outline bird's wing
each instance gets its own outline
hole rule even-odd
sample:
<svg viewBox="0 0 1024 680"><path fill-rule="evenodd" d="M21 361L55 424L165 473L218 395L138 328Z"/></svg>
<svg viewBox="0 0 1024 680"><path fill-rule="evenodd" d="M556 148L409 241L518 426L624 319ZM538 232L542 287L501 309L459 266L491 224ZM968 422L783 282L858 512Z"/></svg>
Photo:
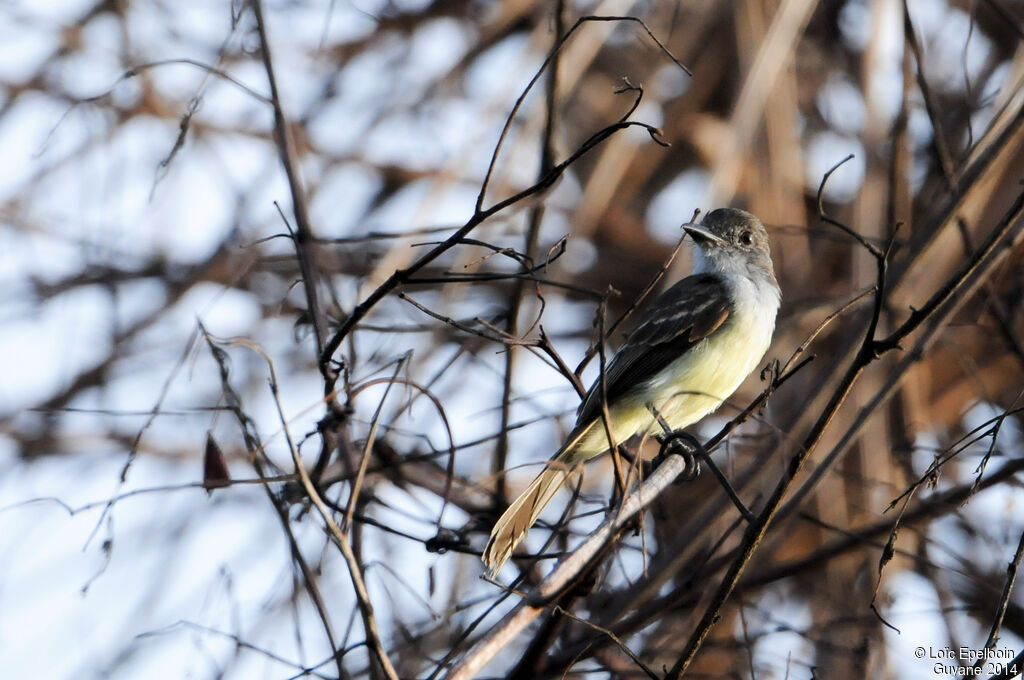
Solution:
<svg viewBox="0 0 1024 680"><path fill-rule="evenodd" d="M699 274L682 279L659 296L647 307L638 324L607 366L605 378L608 402L612 402L620 395L650 378L695 344L715 331L725 322L732 310L727 289L720 277L710 274ZM577 427L584 425L597 416L601 403L601 382L599 378L590 388L578 412Z"/></svg>

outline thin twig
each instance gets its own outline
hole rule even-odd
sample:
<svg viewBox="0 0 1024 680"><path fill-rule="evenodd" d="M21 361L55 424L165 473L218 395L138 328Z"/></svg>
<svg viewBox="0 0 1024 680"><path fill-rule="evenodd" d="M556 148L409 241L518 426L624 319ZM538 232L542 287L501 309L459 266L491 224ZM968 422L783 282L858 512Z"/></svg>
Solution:
<svg viewBox="0 0 1024 680"><path fill-rule="evenodd" d="M603 343L607 337L611 337L620 327L643 303L660 282L671 267L686 238L685 231L660 268L637 297L631 302L629 306L610 326L607 331L607 336L599 336L588 348L575 371L575 375L580 375L586 366L596 354L598 347L598 343ZM699 214L700 210L695 210L693 216L690 221L693 222Z"/></svg>
<svg viewBox="0 0 1024 680"><path fill-rule="evenodd" d="M907 1L902 2L905 41L909 45L914 56L917 67L915 71L917 85L920 90L924 101L926 113L932 127L932 142L944 177L950 191L956 192L958 183L954 163L940 123L938 110L939 105L933 92L925 77L924 70L925 59L914 28Z"/></svg>
<svg viewBox="0 0 1024 680"><path fill-rule="evenodd" d="M512 387L517 353L511 346L505 354L505 364L503 373L499 436L493 453L491 470L496 479L493 494L496 507L503 507L507 501L506 476L498 474L506 468L509 439L506 429L511 420ZM544 132L541 141L541 161L538 170L538 180L550 171L555 162L553 138L555 126L559 69L561 51L556 48L552 55L550 72L547 79ZM544 202L537 202L530 208L524 253L527 260L531 262L536 251L540 227L544 214ZM506 321L506 332L513 336L519 335L518 322L525 290L525 280L520 277L515 280ZM565 10L565 0L557 0L554 10L554 35L557 48L563 43L562 34L564 30ZM488 177L485 177L477 202L477 210L482 203ZM499 139L488 173L492 172L501 144ZM511 114L501 135L503 139L512 120ZM529 85L522 95L524 98L529 89Z"/></svg>
<svg viewBox="0 0 1024 680"><path fill-rule="evenodd" d="M234 413L250 456L250 461L260 479L264 491L273 507L289 543L290 555L302 575L302 582L313 603L323 627L335 661L339 677L344 677L345 673L335 636L326 605L317 585L316 575L304 557L292 529L287 504L270 488L269 481L264 472L262 455L265 450L258 433L255 424L242 408L241 399L230 384L226 355L200 323L199 328L219 369L221 385L230 410Z"/></svg>
<svg viewBox="0 0 1024 680"><path fill-rule="evenodd" d="M295 246L314 331L318 356L323 353L327 326L324 312L319 302L317 288L319 277L316 271L311 245L315 240L308 213L305 190L297 168L295 148L281 105L262 8L262 0L249 0L256 20L261 48L261 53L271 92L271 100L274 112L274 132L280 158L288 180L296 223ZM333 383L328 382L326 392L333 392Z"/></svg>
<svg viewBox="0 0 1024 680"><path fill-rule="evenodd" d="M639 127L647 131L653 141L663 146L667 145L658 129L645 123L628 120L639 104L641 98L639 94L625 115L616 122L595 132L564 160L556 165L537 182L513 195L499 201L484 210L481 203L467 222L447 239L419 258L408 267L396 270L367 297L356 306L331 337L320 355L320 367L323 374L330 377L335 374L330 362L341 343L374 306L396 288L408 282L411 276L457 244L479 225L494 215L521 201L544 191L553 186L566 170L580 158L619 131L632 127ZM638 21L635 17L625 19ZM597 18L604 21L609 18Z"/></svg>
<svg viewBox="0 0 1024 680"><path fill-rule="evenodd" d="M371 426L364 443L355 479L353 480L344 516L344 526L346 531L351 530L352 520L365 476L373 446L376 439L380 417L387 398L400 373L411 355L411 350L401 357L396 363L393 375L387 380L384 393L378 402L371 420ZM352 397L357 393L358 388L353 388Z"/></svg>
<svg viewBox="0 0 1024 680"><path fill-rule="evenodd" d="M1006 579L1004 583L998 606L995 613L990 631L983 649L988 650L994 649L997 643L1005 615L1024 553L1024 534L1022 532L1013 558L1007 566L1006 573ZM978 661L977 666L983 663L983 659Z"/></svg>
<svg viewBox="0 0 1024 680"><path fill-rule="evenodd" d="M849 154L824 173L817 192L816 201L819 219L838 228L853 238L876 258L882 257L882 252L872 243L859 233L840 221L829 216L823 206L823 192L828 180L840 167L854 158L854 154Z"/></svg>
<svg viewBox="0 0 1024 680"><path fill-rule="evenodd" d="M588 22L633 22L639 24L658 46L662 53L666 55L680 68L689 75L693 75L653 34L641 18L630 16L609 16L587 15L579 18L563 35L558 37L556 43L515 102L507 118L493 152L476 200L476 212L482 211L485 196L501 150L513 122L527 96L541 76L558 56L561 50L578 29Z"/></svg>
<svg viewBox="0 0 1024 680"><path fill-rule="evenodd" d="M939 332L959 308L969 300L972 293L994 270L1024 231L1024 191L1022 191L983 243L958 271L941 286L920 310L914 310L906 321L886 338L874 341L868 351L875 357L891 349L900 349L900 341L923 325L913 346L887 375L882 385L877 388L868 402L859 410L852 423L787 502L783 515L793 512L841 456L848 450L869 420L871 415L895 394L897 388L935 340Z"/></svg>
<svg viewBox="0 0 1024 680"><path fill-rule="evenodd" d="M398 680L398 676L384 648L378 629L373 609L362 573L361 567L346 534L334 520L332 511L324 502L312 481L291 436L279 397L276 373L272 359L259 347L251 343L246 344L262 356L268 366L270 385L274 401L295 468L306 492L327 526L331 535L347 563L363 622L368 645L388 680Z"/></svg>

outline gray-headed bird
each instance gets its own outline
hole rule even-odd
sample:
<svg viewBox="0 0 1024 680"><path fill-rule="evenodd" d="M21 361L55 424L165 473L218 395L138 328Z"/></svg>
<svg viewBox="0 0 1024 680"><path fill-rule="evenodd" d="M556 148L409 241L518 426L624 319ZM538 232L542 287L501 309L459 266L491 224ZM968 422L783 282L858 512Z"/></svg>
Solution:
<svg viewBox="0 0 1024 680"><path fill-rule="evenodd" d="M700 224L682 225L696 244L694 273L673 285L649 304L625 342L605 368L605 382L610 428L617 444L639 434L656 432L661 428L655 414L660 415L672 430L682 430L717 409L737 388L762 359L770 344L781 294L774 275L766 229L755 216L742 210L725 208L711 211ZM602 390L600 378L592 385L579 409L574 429L543 471L509 507L495 524L482 557L490 576L495 576L564 482L575 464L598 456L610 448L602 416Z"/></svg>

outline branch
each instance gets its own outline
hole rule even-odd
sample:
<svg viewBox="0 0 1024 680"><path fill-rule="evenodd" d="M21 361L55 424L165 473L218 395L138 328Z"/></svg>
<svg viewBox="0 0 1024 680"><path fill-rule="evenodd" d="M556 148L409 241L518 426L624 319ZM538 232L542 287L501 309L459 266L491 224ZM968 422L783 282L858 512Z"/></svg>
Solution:
<svg viewBox="0 0 1024 680"><path fill-rule="evenodd" d="M567 42L580 27L589 22L634 22L640 25L659 48L666 55L681 69L689 75L693 75L653 34L642 19L632 16L608 16L590 15L580 17L565 34L561 35L536 72L515 102L507 118L491 157L486 173L477 197L475 209L479 213L483 208L485 194L496 165L498 156L513 122L526 97L550 64L556 59ZM626 117L636 108L635 104Z"/></svg>
<svg viewBox="0 0 1024 680"><path fill-rule="evenodd" d="M737 556L715 594L677 663L666 677L671 680L677 680L690 665L747 565L803 465L816 447L829 424L864 369L884 351L899 345L874 340L873 333L882 304L876 303L869 329L852 364L843 376L823 412L811 428L756 522L748 527ZM791 511L827 470L842 450L850 443L869 413L892 394L900 377L922 354L939 329L1001 258L993 254L998 243L1007 245L1019 236L1023 225L1019 224L1024 202L1023 191L976 254L929 302L927 314L908 321L887 339L901 338L929 318L931 322L911 353L901 362L888 381L863 410L840 442L786 506L786 512ZM954 291L960 293L952 303L947 305Z"/></svg>
<svg viewBox="0 0 1024 680"><path fill-rule="evenodd" d="M998 471L984 479L977 490L973 490L973 483L965 483L920 499L918 506L906 511L900 518L886 518L860 528L847 531L840 537L805 556L774 564L762 571L743 577L735 590L737 594L751 592L782 580L819 569L830 561L864 545L879 546L877 539L891 532L897 521L904 526L911 526L954 512L977 491L984 491L1006 482L1024 469L1024 458L1006 462ZM698 604L705 592L699 587L706 575L713 574L735 558L735 553L730 552L708 562L703 568L671 591L654 599L610 628L617 636L626 637L651 624L666 611L685 611ZM544 670L550 673L576 662L589 649L595 650L608 642L601 636L595 636L561 650ZM606 617L606 626L619 619L613 614L611 618Z"/></svg>
<svg viewBox="0 0 1024 680"><path fill-rule="evenodd" d="M467 680L473 677L524 628L542 613L549 602L563 592L590 565L591 561L633 517L665 490L686 468L684 458L672 453L634 493L626 497L618 510L599 527L578 547L565 557L541 583L467 652L466 656L449 671L445 680Z"/></svg>
<svg viewBox="0 0 1024 680"><path fill-rule="evenodd" d="M315 240L307 210L305 191L296 164L294 142L289 132L286 120L281 106L263 14L261 0L250 0L259 33L263 63L267 74L274 114L274 135L281 161L287 177L291 194L296 225L296 233L293 237L316 340L318 357L323 352L326 330L324 313L318 300L316 271L310 246ZM334 390L332 381L326 388L325 394Z"/></svg>
<svg viewBox="0 0 1024 680"><path fill-rule="evenodd" d="M1014 556L1007 568L1007 574L989 635L984 646L985 650L995 649L1006 611L1024 553L1024 533L1022 533ZM980 659L976 666L977 667L984 662Z"/></svg>
<svg viewBox="0 0 1024 680"><path fill-rule="evenodd" d="M315 573L303 556L291 526L287 503L270 488L269 480L265 474L260 456L264 449L254 422L242 409L240 398L230 383L226 352L217 345L200 322L200 331L205 339L219 370L222 389L229 408L234 414L239 426L253 466L289 542L290 554L302 575L302 581L313 603L323 627L340 677L344 677L345 672L327 609L318 587Z"/></svg>
<svg viewBox="0 0 1024 680"><path fill-rule="evenodd" d="M957 273L946 282L920 310L915 310L901 326L886 338L874 342L872 352L876 356L890 349L900 348L898 342L928 320L927 324L911 349L888 374L884 382L865 405L859 410L852 423L836 444L809 475L807 479L789 500L783 514L788 515L799 505L838 459L851 446L874 412L891 398L913 365L917 363L935 340L939 330L944 327L986 277L993 271L1024 231L1024 192L1020 192L1013 204L982 245ZM1004 244L1000 251L996 253L997 245Z"/></svg>
<svg viewBox="0 0 1024 680"><path fill-rule="evenodd" d="M638 95L627 113L615 123L609 125L594 133L586 140L565 160L555 165L533 185L484 209L482 205L482 197L486 189L486 177L474 213L467 222L449 237L418 259L407 268L396 270L366 298L354 308L327 343L320 355L320 371L331 380L335 378L335 371L330 365L334 354L344 339L369 312L377 304L393 290L407 282L411 276L457 244L484 221L507 208L525 199L543 192L553 186L567 169L581 157L617 132L632 127L642 127L658 145L669 146L661 137L661 132L653 126L640 122L628 120L639 104L643 93L639 88L627 88L631 91L638 91ZM602 21L625 20L643 23L635 17L582 17L568 34L585 21ZM550 56L541 67L541 72L550 60ZM534 82L540 75L534 75Z"/></svg>
<svg viewBox="0 0 1024 680"><path fill-rule="evenodd" d="M367 646L389 680L398 680L398 676L382 644L373 609L362 573L361 567L346 533L334 520L332 511L323 501L303 463L300 455L292 437L280 401L276 373L272 359L256 344L243 341L236 341L260 354L268 365L270 386L285 438L297 473L306 492L327 526L331 536L339 548L348 566L365 631ZM367 452L365 452L361 466L366 464ZM346 512L351 514L354 504L350 505ZM353 487L353 497L359 490Z"/></svg>

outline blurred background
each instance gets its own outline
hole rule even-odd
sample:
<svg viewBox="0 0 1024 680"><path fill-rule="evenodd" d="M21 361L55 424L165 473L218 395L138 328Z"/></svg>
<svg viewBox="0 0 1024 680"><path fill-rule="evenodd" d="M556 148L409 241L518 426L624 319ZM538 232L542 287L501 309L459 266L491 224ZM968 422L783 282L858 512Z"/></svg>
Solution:
<svg viewBox="0 0 1024 680"><path fill-rule="evenodd" d="M305 242L315 280L303 276L291 234L301 227L278 145L260 34L248 2L7 1L0 8L0 670L9 678L211 678L384 677L370 655L348 567L296 479L290 440L341 520L365 449L367 466L348 529L385 648L402 678L434 677L517 601L483 579L477 556L497 512L528 483L571 426L579 396L555 357L587 387L599 371L593 348L604 329L610 352L631 324L612 325L668 262L693 211L731 205L753 211L767 224L784 300L769 360L785 363L829 315L843 308L801 355L815 357L717 449L716 460L755 511L779 479L867 333L878 269L870 251L819 215L818 206L880 248L893 243L877 335L892 332L961 269L1011 208L1023 177L1024 3L1014 0L758 0L673 2L264 0L266 34L312 235ZM1024 530L1020 476L1024 335L1020 239L999 241L995 261L898 349L871 363L837 413L687 678L953 678L961 660L938 658L944 648L982 648L996 627L1002 662L1024 650L1024 599L1003 587ZM707 475L671 488L607 561L592 591L572 601L572 618L554 615L503 650L484 675L518 677L645 677L675 663L729 561L743 527L720 487ZM371 308L333 355L343 369L327 408L306 284L316 288L329 336L376 287L489 207L528 187L635 106L628 119L660 129L620 128L569 165L554 186L498 211ZM589 466L575 504L554 503L526 545L550 557L575 544L603 518L613 483L607 461ZM764 388L757 375L696 432L710 437ZM526 588L554 563L506 565L500 582ZM689 272L686 242L668 267L668 283ZM587 21L561 39L583 15L634 17L642 21ZM478 206L478 195L500 139L493 174Z"/></svg>

